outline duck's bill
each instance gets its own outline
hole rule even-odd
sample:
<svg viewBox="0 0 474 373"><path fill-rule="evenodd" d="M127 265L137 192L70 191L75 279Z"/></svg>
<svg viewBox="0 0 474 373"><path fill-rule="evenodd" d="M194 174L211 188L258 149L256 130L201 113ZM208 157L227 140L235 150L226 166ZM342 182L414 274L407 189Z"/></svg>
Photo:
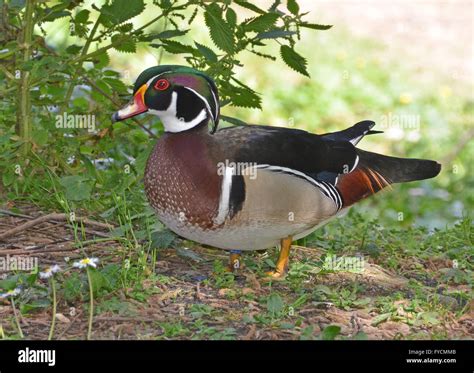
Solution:
<svg viewBox="0 0 474 373"><path fill-rule="evenodd" d="M148 107L144 104L144 94L147 88L145 83L135 94L132 100L125 106L121 109L116 112L112 115L112 122L121 121L130 118L148 111Z"/></svg>

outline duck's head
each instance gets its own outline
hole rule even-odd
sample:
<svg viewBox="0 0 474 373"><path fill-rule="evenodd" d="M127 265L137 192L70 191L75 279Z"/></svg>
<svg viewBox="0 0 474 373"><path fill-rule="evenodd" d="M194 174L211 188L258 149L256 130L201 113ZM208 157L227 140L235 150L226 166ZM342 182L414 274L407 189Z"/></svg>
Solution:
<svg viewBox="0 0 474 373"><path fill-rule="evenodd" d="M219 118L219 102L217 88L213 80L203 73L189 67L173 65L162 65L146 69L139 75L134 85L133 98L126 106L113 114L112 118L114 122L130 118L145 112L157 115L163 124L166 132L177 133L211 122L214 132L216 128Z"/></svg>

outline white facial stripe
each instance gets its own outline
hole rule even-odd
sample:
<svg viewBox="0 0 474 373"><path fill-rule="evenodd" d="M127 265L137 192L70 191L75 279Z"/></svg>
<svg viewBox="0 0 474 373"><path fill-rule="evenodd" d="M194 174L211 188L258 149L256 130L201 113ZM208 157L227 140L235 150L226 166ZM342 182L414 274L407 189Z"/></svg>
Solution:
<svg viewBox="0 0 474 373"><path fill-rule="evenodd" d="M159 110L149 109L149 113L159 116L165 128L165 131L174 133L184 131L190 129L194 127L206 119L207 115L206 110L202 109L200 113L191 121L187 122L182 118L177 118L177 108L178 92L172 92L172 98L169 107L165 110Z"/></svg>
<svg viewBox="0 0 474 373"><path fill-rule="evenodd" d="M219 105L215 94L210 84L208 84L210 90L214 100L215 105L214 120L217 120L218 115Z"/></svg>
<svg viewBox="0 0 474 373"><path fill-rule="evenodd" d="M225 167L224 174L222 180L220 199L219 204L218 213L214 220L215 223L220 225L224 222L229 212L230 198L230 194L232 186L232 177L234 173L234 168L230 167Z"/></svg>
<svg viewBox="0 0 474 373"><path fill-rule="evenodd" d="M164 74L172 72L170 71L166 71L164 72L154 76L150 79L148 80L146 84L148 85L146 86L150 86L151 82L156 78Z"/></svg>
<svg viewBox="0 0 474 373"><path fill-rule="evenodd" d="M200 98L205 104L208 110L209 114L213 115L209 104L205 97L204 97L196 91L193 89L189 87L184 86L185 89L187 89L192 92Z"/></svg>

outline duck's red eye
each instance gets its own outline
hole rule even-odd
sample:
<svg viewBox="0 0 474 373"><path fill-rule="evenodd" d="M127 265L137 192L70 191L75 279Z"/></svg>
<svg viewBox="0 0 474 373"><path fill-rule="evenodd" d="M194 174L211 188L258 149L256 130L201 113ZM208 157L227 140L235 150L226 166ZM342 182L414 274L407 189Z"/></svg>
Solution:
<svg viewBox="0 0 474 373"><path fill-rule="evenodd" d="M165 90L169 87L170 83L165 79L160 79L155 83L154 88L158 90Z"/></svg>

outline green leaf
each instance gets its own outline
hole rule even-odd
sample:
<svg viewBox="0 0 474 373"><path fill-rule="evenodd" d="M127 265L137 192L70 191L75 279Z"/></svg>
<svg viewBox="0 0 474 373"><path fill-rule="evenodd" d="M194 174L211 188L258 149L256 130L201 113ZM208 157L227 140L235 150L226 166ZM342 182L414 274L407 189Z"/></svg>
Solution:
<svg viewBox="0 0 474 373"><path fill-rule="evenodd" d="M274 26L279 17L280 16L276 13L269 13L262 15L255 18L251 20L251 21L244 25L244 29L247 31L263 32Z"/></svg>
<svg viewBox="0 0 474 373"><path fill-rule="evenodd" d="M233 87L231 97L232 105L240 107L253 108L261 108L261 99L256 92L250 89L242 87Z"/></svg>
<svg viewBox="0 0 474 373"><path fill-rule="evenodd" d="M115 50L125 53L135 53L136 51L136 43L134 40L130 39L122 42L114 47Z"/></svg>
<svg viewBox="0 0 474 373"><path fill-rule="evenodd" d="M286 45L282 45L280 51L281 56L283 60L289 67L298 72L304 75L309 77L309 73L307 71L306 67L307 63L306 59L293 50L292 48Z"/></svg>
<svg viewBox="0 0 474 373"><path fill-rule="evenodd" d="M297 24L301 27L303 27L318 30L325 30L329 29L334 26L332 25L327 25L313 24L305 22L304 22Z"/></svg>
<svg viewBox="0 0 474 373"><path fill-rule="evenodd" d="M237 23L237 15L233 9L232 8L228 8L226 12L226 19L229 24L234 29Z"/></svg>
<svg viewBox="0 0 474 373"><path fill-rule="evenodd" d="M177 237L172 231L166 229L161 231L156 231L151 234L151 242L150 246L151 248L155 248L164 249L169 247Z"/></svg>
<svg viewBox="0 0 474 373"><path fill-rule="evenodd" d="M55 20L61 18L65 17L70 16L70 12L65 10L60 10L62 11L53 11L49 12L49 14L42 19L42 22L50 22Z"/></svg>
<svg viewBox="0 0 474 373"><path fill-rule="evenodd" d="M195 44L198 50L205 58L211 62L217 62L218 60L218 58L215 52L207 46L195 42Z"/></svg>
<svg viewBox="0 0 474 373"><path fill-rule="evenodd" d="M114 34L111 39L112 43L114 43L114 49L121 52L130 53L135 53L136 51L136 41L130 37L129 36L125 36L121 34Z"/></svg>
<svg viewBox="0 0 474 373"><path fill-rule="evenodd" d="M88 268L87 271L89 271L92 282L92 286L94 295L98 295L98 293L101 289L105 288L106 290L108 287L108 282L105 276L100 271L96 269Z"/></svg>
<svg viewBox="0 0 474 373"><path fill-rule="evenodd" d="M101 54L94 57L94 67L98 69L104 68L104 67L108 66L109 62L110 62L110 58L108 55L107 51L103 52L105 53L101 53Z"/></svg>
<svg viewBox="0 0 474 373"><path fill-rule="evenodd" d="M40 310L51 306L51 302L47 299L41 299L37 300L34 300L29 302L21 305L21 313L24 314Z"/></svg>
<svg viewBox="0 0 474 373"><path fill-rule="evenodd" d="M82 49L82 47L74 44L72 44L66 48L66 52L69 54L73 54L74 55L79 53Z"/></svg>
<svg viewBox="0 0 474 373"><path fill-rule="evenodd" d="M267 300L267 310L270 314L275 315L279 313L283 310L284 306L284 303L281 297L277 294L276 293L272 293Z"/></svg>
<svg viewBox="0 0 474 373"><path fill-rule="evenodd" d="M260 14L264 14L266 13L265 10L263 10L252 4L246 1L240 0L234 0L234 2L240 6L253 11Z"/></svg>
<svg viewBox="0 0 474 373"><path fill-rule="evenodd" d="M74 18L75 23L84 24L87 22L90 14L90 11L86 9L84 9L77 13L77 14Z"/></svg>
<svg viewBox="0 0 474 373"><path fill-rule="evenodd" d="M323 330L320 336L321 339L324 340L334 340L336 336L340 334L341 329L340 326L334 325L329 325Z"/></svg>
<svg viewBox="0 0 474 373"><path fill-rule="evenodd" d="M122 23L142 13L145 8L144 1L142 0L113 0L110 5L105 5L101 8L101 12L105 17L104 19L116 24Z"/></svg>
<svg viewBox="0 0 474 373"><path fill-rule="evenodd" d="M126 85L119 79L111 77L105 77L101 80L105 82L112 88L114 92L126 94L128 90Z"/></svg>
<svg viewBox="0 0 474 373"><path fill-rule="evenodd" d="M213 4L207 6L204 16L205 18L205 22L209 30L211 38L217 47L222 50L229 53L233 53L234 49L234 41L232 29L229 26L222 18L222 10L217 4L213 3Z"/></svg>
<svg viewBox="0 0 474 373"><path fill-rule="evenodd" d="M166 30L157 34L155 38L160 39L167 39L179 36L185 35L189 30L190 29L186 30Z"/></svg>
<svg viewBox="0 0 474 373"><path fill-rule="evenodd" d="M294 15L298 15L299 11L299 6L296 0L287 0L287 9Z"/></svg>
<svg viewBox="0 0 474 373"><path fill-rule="evenodd" d="M63 187L65 191L65 195L68 200L75 201L79 201L89 199L91 195L92 189L92 185L89 179L79 175L75 175L71 176L65 176L60 179L60 183Z"/></svg>
<svg viewBox="0 0 474 373"><path fill-rule="evenodd" d="M188 45L183 44L179 42L170 40L164 40L162 44L150 44L150 46L155 47L163 47L166 51L170 53L175 54L189 53L194 54L195 51L193 47Z"/></svg>
<svg viewBox="0 0 474 373"><path fill-rule="evenodd" d="M77 272L73 272L70 276L66 278L66 279L62 285L64 299L67 301L72 301L77 299L81 297L81 293L84 288L85 290L85 283L81 279Z"/></svg>
<svg viewBox="0 0 474 373"><path fill-rule="evenodd" d="M297 34L297 32L296 31L278 30L272 30L270 31L262 32L257 35L257 38L262 39L271 39L282 38Z"/></svg>
<svg viewBox="0 0 474 373"><path fill-rule="evenodd" d="M232 117L223 115L220 115L220 119L223 121L239 126L244 126L249 124L237 118Z"/></svg>
<svg viewBox="0 0 474 373"><path fill-rule="evenodd" d="M116 29L122 33L127 33L132 31L133 29L133 23L129 22L130 23L126 23L121 25Z"/></svg>
<svg viewBox="0 0 474 373"><path fill-rule="evenodd" d="M391 317L391 313L383 313L385 314L381 314L373 318L371 324L372 326L376 326L381 323L387 320Z"/></svg>

